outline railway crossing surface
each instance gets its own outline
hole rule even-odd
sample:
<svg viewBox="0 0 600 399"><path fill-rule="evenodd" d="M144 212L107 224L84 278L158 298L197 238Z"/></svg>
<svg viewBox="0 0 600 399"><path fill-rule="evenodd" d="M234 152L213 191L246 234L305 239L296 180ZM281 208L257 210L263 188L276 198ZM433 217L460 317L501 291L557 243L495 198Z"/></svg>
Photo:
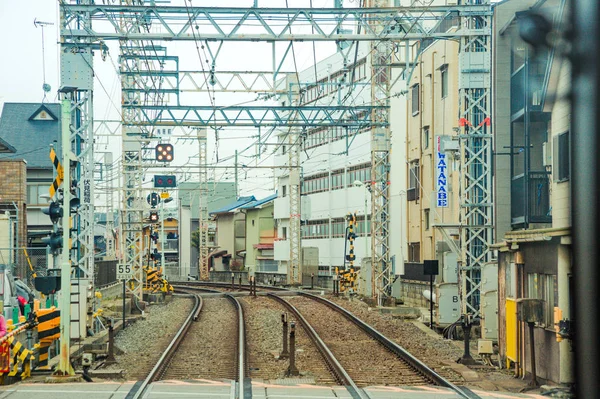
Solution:
<svg viewBox="0 0 600 399"><path fill-rule="evenodd" d="M84 397L88 399L126 399L128 394L133 387L134 382L112 383L66 384L49 385L45 384L22 384L4 387L0 387L0 399L28 399L34 397L42 396L46 399L78 399ZM196 398L235 398L235 382L217 381L178 382L162 381L152 384L143 397L148 399L153 398L183 398L187 399ZM327 387L303 385L280 385L257 383L252 383L251 398L256 399L290 399L311 398L318 399L341 398L352 398L350 391L343 387ZM363 390L372 399L398 398L403 399L414 398L457 399L461 397L449 389L437 387L391 387L368 387ZM541 399L545 397L537 394L521 394L502 392L486 392L474 390L474 393L483 399L510 399L514 398Z"/></svg>

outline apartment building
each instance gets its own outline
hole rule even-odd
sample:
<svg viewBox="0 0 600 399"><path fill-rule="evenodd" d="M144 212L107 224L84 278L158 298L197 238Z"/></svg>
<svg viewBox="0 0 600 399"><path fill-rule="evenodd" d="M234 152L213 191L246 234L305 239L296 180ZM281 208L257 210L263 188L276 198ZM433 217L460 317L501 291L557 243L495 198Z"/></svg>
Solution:
<svg viewBox="0 0 600 399"><path fill-rule="evenodd" d="M570 286L572 277L571 257L570 150L570 105L568 101L570 86L570 63L553 49L532 49L518 37L518 27L524 12L530 9L545 16L557 26L566 18L566 2L562 0L528 1L510 0L496 6L494 83L496 87L494 124L495 128L497 161L495 165L496 190L495 195L497 231L495 248L498 252L498 341L502 365L514 369L517 375L524 376L532 372L531 346L534 346L537 377L543 380L566 384L573 383L572 364L573 356L568 324L562 324L564 330L559 334L559 323L571 318ZM518 309L524 302L535 300L536 318L530 325ZM529 338L533 327L533 341Z"/></svg>
<svg viewBox="0 0 600 399"><path fill-rule="evenodd" d="M301 184L301 244L303 248L314 248L318 253L318 275L331 275L335 268L344 266L346 217L347 213L357 213L357 222L355 248L356 260L354 265L360 267L371 255L370 216L371 212L370 190L371 178L371 131L367 129L354 130L341 127L329 128L310 128L303 132L281 130L278 134L279 145L275 155L275 164L279 166L288 165L290 135L294 135L292 142L300 144ZM301 91L300 102L307 105L331 105L366 104L371 103L370 47L368 43L359 44L358 51L349 51L350 57L345 59L341 51L299 73ZM396 271L401 273L404 257L404 226L402 212L404 208L401 198L405 194L404 149L405 108L403 96L393 96L392 101L391 123L392 135L392 160L390 185L391 195L390 212L391 230L390 243ZM274 216L277 228L277 239L274 244L274 258L278 263L278 273L287 273L287 264L290 255L289 244L289 170L281 169L276 173L278 197L274 203ZM403 80L398 80L398 84L391 89L394 94L406 89Z"/></svg>
<svg viewBox="0 0 600 399"><path fill-rule="evenodd" d="M460 160L458 135L459 129L459 44L454 41L439 40L431 43L425 48L409 82L406 155L407 169L407 232L408 252L402 291L409 304L427 306L432 296L428 286L429 276L423 275L423 261L436 259L440 264L439 275L435 277L435 324L443 327L456 321L460 316L458 277L458 252L452 248L457 248L459 243L459 231L460 201L459 193L460 179ZM449 20L444 29L453 29L457 26L458 20Z"/></svg>

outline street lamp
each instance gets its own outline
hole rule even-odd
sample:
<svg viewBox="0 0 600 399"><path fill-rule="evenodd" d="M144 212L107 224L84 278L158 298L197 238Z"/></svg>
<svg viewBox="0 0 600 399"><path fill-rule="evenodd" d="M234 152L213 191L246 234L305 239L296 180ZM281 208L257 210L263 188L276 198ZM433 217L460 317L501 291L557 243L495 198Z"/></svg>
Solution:
<svg viewBox="0 0 600 399"><path fill-rule="evenodd" d="M165 272L164 266L165 260L165 245L164 224L165 217L164 212L164 204L173 201L173 197L169 197L164 199L161 201L161 268L163 275Z"/></svg>
<svg viewBox="0 0 600 399"><path fill-rule="evenodd" d="M361 187L365 188L364 195L364 223L363 227L365 234L365 252L367 259L369 256L369 243L367 231L368 215L367 197L367 193L370 193L370 187L366 185L360 180L356 180L352 183L354 187ZM361 265L362 267L362 260Z"/></svg>

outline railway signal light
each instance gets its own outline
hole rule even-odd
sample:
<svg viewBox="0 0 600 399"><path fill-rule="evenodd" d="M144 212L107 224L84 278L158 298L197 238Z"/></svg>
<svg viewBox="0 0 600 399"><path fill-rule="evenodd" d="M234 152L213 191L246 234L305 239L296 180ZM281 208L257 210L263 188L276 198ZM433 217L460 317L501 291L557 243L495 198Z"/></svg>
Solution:
<svg viewBox="0 0 600 399"><path fill-rule="evenodd" d="M155 157L156 161L161 162L169 162L173 161L174 157L174 150L173 145L169 144L158 144L155 148Z"/></svg>
<svg viewBox="0 0 600 399"><path fill-rule="evenodd" d="M147 197L147 201L150 206L154 208L155 207L160 203L160 197L158 193L154 192L151 192Z"/></svg>
<svg viewBox="0 0 600 399"><path fill-rule="evenodd" d="M157 188L175 188L176 186L176 179L175 175L155 175L154 178L154 187Z"/></svg>
<svg viewBox="0 0 600 399"><path fill-rule="evenodd" d="M42 212L47 215L51 217L50 218L53 224L57 223L59 219L63 216L63 210L59 202L54 201L50 203L48 207L44 208L42 208Z"/></svg>
<svg viewBox="0 0 600 399"><path fill-rule="evenodd" d="M159 219L158 217L158 213L156 212L150 212L150 222L155 223L156 221L157 223Z"/></svg>
<svg viewBox="0 0 600 399"><path fill-rule="evenodd" d="M56 232L52 232L49 237L45 237L41 240L45 245L50 247L52 253L56 254L58 251L58 249L62 248L63 241L62 238L62 232L58 231Z"/></svg>

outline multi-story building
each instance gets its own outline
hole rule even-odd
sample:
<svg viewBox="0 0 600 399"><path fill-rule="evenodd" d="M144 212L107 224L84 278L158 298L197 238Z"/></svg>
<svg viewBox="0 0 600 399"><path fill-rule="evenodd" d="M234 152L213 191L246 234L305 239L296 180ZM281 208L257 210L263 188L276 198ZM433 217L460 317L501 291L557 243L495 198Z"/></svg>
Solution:
<svg viewBox="0 0 600 399"><path fill-rule="evenodd" d="M199 228L199 182L183 182L178 185L178 207L179 233L179 252L180 276L186 276L188 275L197 276L198 272L198 248L191 245L192 237L192 232L198 232ZM208 196L207 207L209 213L224 206L236 200L235 183L231 182L209 182L207 186L208 188ZM209 242L213 248L215 245L216 223L209 221Z"/></svg>
<svg viewBox="0 0 600 399"><path fill-rule="evenodd" d="M370 218L371 210L370 189L371 179L371 129L356 129L336 128L307 128L304 132L292 129L281 130L278 134L278 145L275 151L275 164L280 167L288 165L290 144L299 146L301 171L301 246L315 248L318 252L318 275L330 275L335 268L344 266L346 219L347 213L357 213L357 222L355 248L356 266L360 267L371 255ZM341 51L297 74L300 85L298 103L306 105L344 104L371 104L371 61L369 43L362 43L346 60ZM404 208L400 197L405 194L404 175L404 96L393 96L391 117L392 145L390 193L391 249L397 273L401 273L404 256L402 212ZM274 258L278 263L278 273L286 273L290 255L289 232L290 203L289 194L289 169L278 169L276 173L278 197L275 201L274 212L277 228L277 239L274 244ZM298 85L294 73L286 86L297 92ZM404 82L399 79L391 94L405 90Z"/></svg>
<svg viewBox="0 0 600 399"><path fill-rule="evenodd" d="M56 153L60 154L60 104L20 103L5 103L0 118L0 137L12 147L10 159L22 159L26 161L27 175L27 243L22 243L23 246L41 246L41 238L47 236L52 229L52 225L48 216L42 213L41 209L48 206L48 193L54 177L53 165L49 157L50 146L53 145Z"/></svg>
<svg viewBox="0 0 600 399"><path fill-rule="evenodd" d="M277 263L274 259L274 242L276 238L276 230L273 215L275 198L277 198L277 194L273 194L262 199L250 202L240 207L239 212L245 214L245 224L246 228L245 241L246 248L244 254L244 258L245 268L250 272L276 272L278 267Z"/></svg>
<svg viewBox="0 0 600 399"><path fill-rule="evenodd" d="M459 61L459 43L451 40L438 40L427 43L420 56L420 61L416 67L408 84L407 137L406 149L407 175L407 259L401 292L406 303L418 306L429 306L429 301L433 300L436 308L433 322L442 328L460 319L459 283L458 264L460 256L459 246L461 202L460 198L459 107L459 79L461 71ZM429 276L424 275L423 263L428 260L438 260L439 273L435 278L434 293L429 292ZM448 18L438 29L446 31L459 29L459 18ZM496 318L494 306L490 313Z"/></svg>
<svg viewBox="0 0 600 399"><path fill-rule="evenodd" d="M246 216L241 207L256 201L255 196L243 196L234 201L224 206L209 213L212 219L216 221L216 234L215 249L214 253L210 254L209 262L209 266L213 271L243 270L245 266L246 242Z"/></svg>
<svg viewBox="0 0 600 399"><path fill-rule="evenodd" d="M496 232L496 248L498 252L498 341L502 366L513 367L517 375L522 376L532 372L531 346L534 346L537 377L549 381L568 384L573 382L572 365L572 341L557 335L559 321L571 318L570 286L572 275L571 263L570 170L570 105L567 99L570 86L570 63L553 49L532 49L518 37L518 26L528 8L544 15L557 26L566 17L565 0L526 1L508 0L495 6L494 119L496 146L495 176ZM516 309L530 299L538 299L539 315L531 324L527 323ZM534 329L531 341L529 328Z"/></svg>

